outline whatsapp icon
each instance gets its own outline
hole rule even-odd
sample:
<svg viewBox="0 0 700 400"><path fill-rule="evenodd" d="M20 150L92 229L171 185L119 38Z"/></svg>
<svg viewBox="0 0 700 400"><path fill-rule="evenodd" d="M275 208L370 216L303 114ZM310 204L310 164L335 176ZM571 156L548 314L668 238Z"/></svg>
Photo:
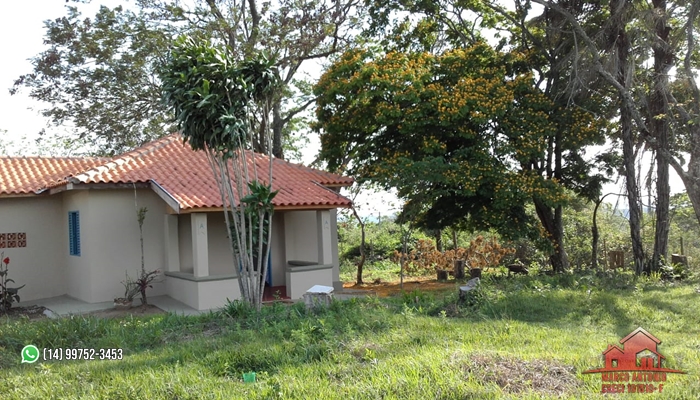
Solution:
<svg viewBox="0 0 700 400"><path fill-rule="evenodd" d="M40 353L39 349L34 345L26 345L21 351L22 363L34 363L39 359Z"/></svg>

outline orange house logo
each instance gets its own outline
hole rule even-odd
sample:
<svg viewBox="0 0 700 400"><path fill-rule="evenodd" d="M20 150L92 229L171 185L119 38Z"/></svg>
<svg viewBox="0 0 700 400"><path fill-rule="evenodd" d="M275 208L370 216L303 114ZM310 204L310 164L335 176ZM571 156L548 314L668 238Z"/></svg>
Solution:
<svg viewBox="0 0 700 400"><path fill-rule="evenodd" d="M679 370L664 368L662 362L665 358L658 350L658 346L662 342L653 335L640 327L635 330L620 340L621 347L617 345L609 345L603 353L606 367L584 371L583 374L601 373L603 384L601 393L650 393L663 391L663 384L656 385L656 382L665 382L667 373L675 373L684 374L685 372Z"/></svg>

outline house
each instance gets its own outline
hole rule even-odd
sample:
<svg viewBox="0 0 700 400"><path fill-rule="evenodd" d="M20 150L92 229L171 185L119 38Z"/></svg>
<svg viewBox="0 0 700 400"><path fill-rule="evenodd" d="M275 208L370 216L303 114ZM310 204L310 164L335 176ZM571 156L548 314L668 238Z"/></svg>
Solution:
<svg viewBox="0 0 700 400"><path fill-rule="evenodd" d="M659 352L657 346L662 342L647 331L640 327L633 331L625 337L619 340L623 347L616 345L609 345L603 353L605 361L605 367L586 371L584 373L610 372L623 371L638 371L661 370L667 372L674 372L676 371L662 368L662 361L665 357Z"/></svg>
<svg viewBox="0 0 700 400"><path fill-rule="evenodd" d="M149 295L167 295L199 310L215 308L239 297L238 272L234 267L222 210L222 201L205 154L194 151L176 133L114 158L82 158L0 157L0 249L12 260L9 273L18 285L27 284L20 292L23 301L66 295L90 303L109 301L123 295L122 281L127 273L134 278L141 266L140 236L136 215L137 208L148 207L143 229L146 269L164 271L164 280L149 291ZM275 210L272 225L270 272L266 278L268 286L281 288L292 299L301 297L308 288L317 284L339 285L336 212L338 208L349 207L352 202L338 193L340 188L352 185L352 179L280 160L274 159L272 190L280 190L274 200ZM266 156L251 153L250 159L266 171L269 160Z"/></svg>

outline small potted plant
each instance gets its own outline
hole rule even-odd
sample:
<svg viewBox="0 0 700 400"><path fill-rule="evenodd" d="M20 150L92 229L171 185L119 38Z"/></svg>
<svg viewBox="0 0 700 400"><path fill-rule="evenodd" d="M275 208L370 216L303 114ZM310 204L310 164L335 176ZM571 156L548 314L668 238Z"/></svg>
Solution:
<svg viewBox="0 0 700 400"><path fill-rule="evenodd" d="M131 279L127 273L125 280L121 282L125 289L124 297L116 298L114 300L114 307L117 309L127 309L131 308L133 304L133 300L135 296L139 291L139 289L136 282Z"/></svg>

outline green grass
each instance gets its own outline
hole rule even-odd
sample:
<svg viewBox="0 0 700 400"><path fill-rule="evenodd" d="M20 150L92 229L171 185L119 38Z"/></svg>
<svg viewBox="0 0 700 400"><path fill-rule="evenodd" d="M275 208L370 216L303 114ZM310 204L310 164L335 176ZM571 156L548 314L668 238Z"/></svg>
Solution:
<svg viewBox="0 0 700 400"><path fill-rule="evenodd" d="M700 390L700 298L697 281L671 284L624 275L580 275L540 276L509 278L491 275L484 279L482 289L465 303L458 303L456 290L445 293L412 293L383 300L371 299L332 303L331 309L308 311L300 304L292 306L274 305L257 314L241 304L233 304L224 312L192 317L168 315L112 320L79 317L43 321L0 320L0 399L288 399L403 399L600 398L601 376L580 374L586 369L602 367L602 351L640 325L663 341L659 349L666 357L665 366L686 371L687 375L670 375L662 395L646 396L683 399L696 398ZM61 361L20 364L19 350L29 342L40 347L122 348L126 357L120 361ZM567 382L562 393L547 391L540 379L551 385ZM257 383L242 383L242 372L257 371ZM623 395L616 398L634 398L638 395ZM566 375L556 375L559 371L571 371Z"/></svg>

